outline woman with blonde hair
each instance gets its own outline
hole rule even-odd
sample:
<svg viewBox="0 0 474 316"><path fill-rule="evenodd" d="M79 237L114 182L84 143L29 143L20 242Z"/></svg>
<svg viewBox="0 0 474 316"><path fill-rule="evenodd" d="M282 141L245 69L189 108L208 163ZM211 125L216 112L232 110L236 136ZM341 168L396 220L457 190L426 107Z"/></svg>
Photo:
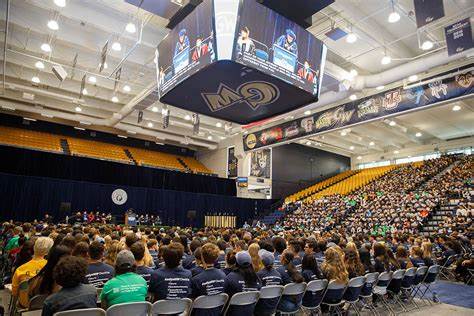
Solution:
<svg viewBox="0 0 474 316"><path fill-rule="evenodd" d="M263 269L264 267L261 259L258 253L260 249L260 245L259 247L258 243L253 243L248 247L248 251L252 259L252 265L254 269L255 272L257 272Z"/></svg>
<svg viewBox="0 0 474 316"><path fill-rule="evenodd" d="M422 252L422 258L426 266L428 266L428 267L433 265L432 252L432 243L428 241L424 242L423 242L421 246Z"/></svg>
<svg viewBox="0 0 474 316"><path fill-rule="evenodd" d="M343 258L340 251L334 247L329 247L325 252L325 259L321 267L325 278L329 281L335 280L339 283L343 284L347 284L349 277L348 273L343 261Z"/></svg>
<svg viewBox="0 0 474 316"><path fill-rule="evenodd" d="M116 240L114 240L110 245L107 251L107 253L104 261L105 263L114 267L117 255L123 248L123 244L120 242Z"/></svg>

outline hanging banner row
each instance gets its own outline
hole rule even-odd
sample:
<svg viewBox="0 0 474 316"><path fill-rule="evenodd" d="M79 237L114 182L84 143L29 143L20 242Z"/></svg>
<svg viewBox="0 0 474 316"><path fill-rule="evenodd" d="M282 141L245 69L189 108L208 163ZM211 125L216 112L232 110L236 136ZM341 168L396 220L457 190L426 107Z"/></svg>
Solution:
<svg viewBox="0 0 474 316"><path fill-rule="evenodd" d="M469 69L450 77L437 80L431 80L424 84L405 89L404 87L393 89L352 102L341 105L315 114L290 121L256 132L247 134L243 138L244 151L248 151L324 132L343 127L347 127L364 122L414 110L459 97L474 94L474 72L471 64Z"/></svg>

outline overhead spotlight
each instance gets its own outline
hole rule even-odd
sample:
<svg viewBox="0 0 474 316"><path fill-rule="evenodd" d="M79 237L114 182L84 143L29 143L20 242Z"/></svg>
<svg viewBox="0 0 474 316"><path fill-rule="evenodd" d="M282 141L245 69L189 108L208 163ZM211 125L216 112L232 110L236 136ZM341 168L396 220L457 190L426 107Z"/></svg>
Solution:
<svg viewBox="0 0 474 316"><path fill-rule="evenodd" d="M222 140L225 140L227 138L224 136L220 136L221 141Z"/></svg>
<svg viewBox="0 0 474 316"><path fill-rule="evenodd" d="M432 41L428 40L427 40L422 43L421 48L423 50L428 50L432 49L434 45Z"/></svg>
<svg viewBox="0 0 474 316"><path fill-rule="evenodd" d="M418 132L414 135L417 137L421 137L422 135L422 133L420 132Z"/></svg>
<svg viewBox="0 0 474 316"><path fill-rule="evenodd" d="M357 156L357 159L360 160L363 158L361 156Z"/></svg>
<svg viewBox="0 0 474 316"><path fill-rule="evenodd" d="M186 115L185 114L184 119L187 121L191 120L191 116L190 115Z"/></svg>
<svg viewBox="0 0 474 316"><path fill-rule="evenodd" d="M123 87L123 91L126 92L130 92L131 90L130 86L128 85L124 85Z"/></svg>
<svg viewBox="0 0 474 316"><path fill-rule="evenodd" d="M154 113L158 112L158 107L154 106L152 108L152 112L156 112Z"/></svg>
<svg viewBox="0 0 474 316"><path fill-rule="evenodd" d="M122 47L121 49L121 44L118 42L114 42L111 47L114 51L121 51Z"/></svg>
<svg viewBox="0 0 474 316"><path fill-rule="evenodd" d="M94 76L89 76L88 79L89 82L95 84L97 81L96 77Z"/></svg>
<svg viewBox="0 0 474 316"><path fill-rule="evenodd" d="M349 99L353 101L357 99L357 95L353 94L351 95L350 95Z"/></svg>
<svg viewBox="0 0 474 316"><path fill-rule="evenodd" d="M411 82L413 82L417 80L418 78L418 76L416 75L412 75L408 77L408 81Z"/></svg>
<svg viewBox="0 0 474 316"><path fill-rule="evenodd" d="M59 26L57 21L55 20L49 20L47 24L48 28L55 31L59 29Z"/></svg>
<svg viewBox="0 0 474 316"><path fill-rule="evenodd" d="M342 136L346 136L347 134L347 132L343 130L344 131L341 131L340 135Z"/></svg>
<svg viewBox="0 0 474 316"><path fill-rule="evenodd" d="M354 150L355 147L354 146L350 146L349 148L350 150Z"/></svg>
<svg viewBox="0 0 474 316"><path fill-rule="evenodd" d="M85 87L82 91L83 96L84 95L88 95L88 92L86 88Z"/></svg>
<svg viewBox="0 0 474 316"><path fill-rule="evenodd" d="M83 109L79 106L78 105L75 109L76 112L81 112L82 110Z"/></svg>
<svg viewBox="0 0 474 316"><path fill-rule="evenodd" d="M51 50L52 50L50 45L47 43L43 43L41 46L41 50L45 52L51 52Z"/></svg>
<svg viewBox="0 0 474 316"><path fill-rule="evenodd" d="M221 122L217 122L216 125L216 127L221 128L222 127L222 123Z"/></svg>
<svg viewBox="0 0 474 316"><path fill-rule="evenodd" d="M395 149L394 154L399 154L399 152L400 151L396 150Z"/></svg>
<svg viewBox="0 0 474 316"><path fill-rule="evenodd" d="M108 67L108 65L105 61L104 64L103 69L107 69ZM100 68L100 65L99 66Z"/></svg>
<svg viewBox="0 0 474 316"><path fill-rule="evenodd" d="M461 106L458 105L454 105L452 109L452 111L457 111L461 110Z"/></svg>
<svg viewBox="0 0 474 316"><path fill-rule="evenodd" d="M111 99L111 100L113 103L117 103L119 100L117 96L113 96Z"/></svg>
<svg viewBox="0 0 474 316"><path fill-rule="evenodd" d="M43 62L39 61L38 60L35 64L35 67L39 69L44 69L45 67Z"/></svg>
<svg viewBox="0 0 474 316"><path fill-rule="evenodd" d="M312 111L308 110L304 112L304 115L309 115L312 113L310 112Z"/></svg>
<svg viewBox="0 0 474 316"><path fill-rule="evenodd" d="M212 135L210 135L206 138L209 140L212 140L213 139Z"/></svg>
<svg viewBox="0 0 474 316"><path fill-rule="evenodd" d="M391 62L391 57L387 55L385 55L381 60L381 64L384 65L390 64Z"/></svg>
<svg viewBox="0 0 474 316"><path fill-rule="evenodd" d="M384 89L386 87L383 85L379 85L381 86L377 86L376 89L376 90L380 91Z"/></svg>
<svg viewBox="0 0 474 316"><path fill-rule="evenodd" d="M369 146L374 146L375 144L372 140L369 144Z"/></svg>
<svg viewBox="0 0 474 316"><path fill-rule="evenodd" d="M352 32L348 33L346 37L346 41L347 43L351 43L351 44L356 42L357 40L358 39L356 34Z"/></svg>
<svg viewBox="0 0 474 316"><path fill-rule="evenodd" d="M392 126L396 126L396 122L392 120L393 121L390 121L389 125Z"/></svg>
<svg viewBox="0 0 474 316"><path fill-rule="evenodd" d="M35 76L33 77L32 77L31 81L35 83L40 83L40 81L39 77Z"/></svg>
<svg viewBox="0 0 474 316"><path fill-rule="evenodd" d="M153 126L153 123L152 122L148 122L147 126L150 128L154 127Z"/></svg>
<svg viewBox="0 0 474 316"><path fill-rule="evenodd" d="M134 33L136 32L136 28L135 24L134 24L130 22L130 23L127 24L125 28L125 30L129 33Z"/></svg>
<svg viewBox="0 0 474 316"><path fill-rule="evenodd" d="M66 0L54 0L54 3L59 7L65 7L66 5Z"/></svg>
<svg viewBox="0 0 474 316"><path fill-rule="evenodd" d="M388 22L391 23L395 23L399 21L400 19L400 15L396 12L394 11L390 13L388 17Z"/></svg>
<svg viewBox="0 0 474 316"><path fill-rule="evenodd" d="M358 71L355 69L351 69L350 72L349 72L352 78L357 76L358 75Z"/></svg>
<svg viewBox="0 0 474 316"><path fill-rule="evenodd" d="M307 141L306 144L307 145L309 146L313 144L312 143L311 141Z"/></svg>

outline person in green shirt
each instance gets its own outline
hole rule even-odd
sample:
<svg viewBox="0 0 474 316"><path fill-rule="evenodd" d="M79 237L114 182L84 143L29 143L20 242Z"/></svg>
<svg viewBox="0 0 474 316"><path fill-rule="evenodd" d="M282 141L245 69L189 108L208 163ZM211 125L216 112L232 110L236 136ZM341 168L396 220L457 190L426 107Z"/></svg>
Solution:
<svg viewBox="0 0 474 316"><path fill-rule="evenodd" d="M136 268L135 259L131 251L127 250L121 250L117 256L115 266L115 277L111 279L105 284L101 293L101 303L103 308L107 308L113 305L123 303L138 302L145 301L148 290L146 282L144 278L135 273Z"/></svg>
<svg viewBox="0 0 474 316"><path fill-rule="evenodd" d="M22 232L22 228L18 226L16 226L13 230L13 237L10 239L5 247L4 251L7 253L19 247L19 239L20 235Z"/></svg>

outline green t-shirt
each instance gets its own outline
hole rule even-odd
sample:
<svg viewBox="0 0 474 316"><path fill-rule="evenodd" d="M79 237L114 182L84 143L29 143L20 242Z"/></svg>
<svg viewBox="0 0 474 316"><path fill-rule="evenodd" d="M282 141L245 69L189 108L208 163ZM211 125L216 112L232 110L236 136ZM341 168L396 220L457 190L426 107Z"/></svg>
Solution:
<svg viewBox="0 0 474 316"><path fill-rule="evenodd" d="M8 242L5 248L5 252L8 252L14 249L19 247L19 235L12 237Z"/></svg>
<svg viewBox="0 0 474 316"><path fill-rule="evenodd" d="M119 275L111 279L105 284L101 293L101 300L106 302L108 307L116 304L125 303L145 301L148 289L147 288L147 284L144 278L133 272L129 272L124 274Z"/></svg>

